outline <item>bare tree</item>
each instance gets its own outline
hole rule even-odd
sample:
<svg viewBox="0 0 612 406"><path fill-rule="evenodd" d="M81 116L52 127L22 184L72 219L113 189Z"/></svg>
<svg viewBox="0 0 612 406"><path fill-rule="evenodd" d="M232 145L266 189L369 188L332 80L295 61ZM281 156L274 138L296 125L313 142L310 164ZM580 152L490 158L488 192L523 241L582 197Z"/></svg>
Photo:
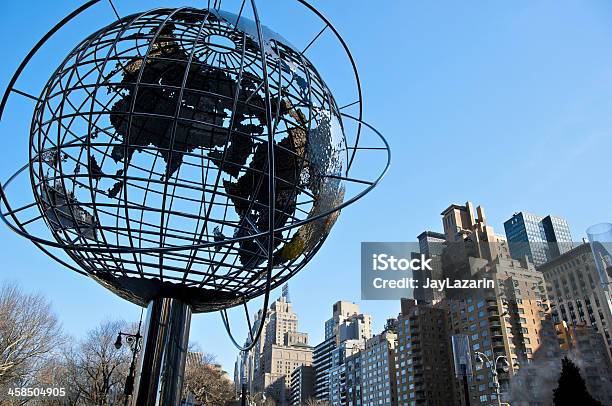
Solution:
<svg viewBox="0 0 612 406"><path fill-rule="evenodd" d="M105 322L93 330L81 341L77 345L66 348L64 356L64 363L66 370L64 379L70 404L93 406L105 406L109 404L118 404L122 403L124 386L131 358L131 353L125 346L117 350L114 345L117 334L122 328L125 332L126 325L122 322Z"/></svg>
<svg viewBox="0 0 612 406"><path fill-rule="evenodd" d="M67 369L63 357L59 355L55 356L46 357L41 367L33 379L32 387L41 388L53 388L58 389L63 388L68 394L71 390L67 387ZM36 406L62 406L73 405L76 403L70 402L71 397L60 396L55 397L51 396L44 396L32 397L25 402L19 403L22 404Z"/></svg>
<svg viewBox="0 0 612 406"><path fill-rule="evenodd" d="M183 390L184 398L190 400L210 406L224 406L234 398L234 388L232 383L227 377L226 373L221 369L220 365L214 363L214 356L195 351L189 352L185 373L185 377Z"/></svg>
<svg viewBox="0 0 612 406"><path fill-rule="evenodd" d="M272 397L268 396L264 396L264 394L262 393L256 393L256 394L252 396L251 401L254 406L276 406L276 402Z"/></svg>
<svg viewBox="0 0 612 406"><path fill-rule="evenodd" d="M271 397L265 395L261 391L256 393L247 395L246 400L246 404L250 406L276 406L276 401ZM227 403L228 406L238 406L242 404L242 399L240 394L236 399Z"/></svg>
<svg viewBox="0 0 612 406"><path fill-rule="evenodd" d="M60 326L56 317L52 312L50 302L40 295L24 293L16 284L4 283L0 287L0 388L4 389L10 386L25 386L37 373L44 363L45 359L61 345L63 339Z"/></svg>

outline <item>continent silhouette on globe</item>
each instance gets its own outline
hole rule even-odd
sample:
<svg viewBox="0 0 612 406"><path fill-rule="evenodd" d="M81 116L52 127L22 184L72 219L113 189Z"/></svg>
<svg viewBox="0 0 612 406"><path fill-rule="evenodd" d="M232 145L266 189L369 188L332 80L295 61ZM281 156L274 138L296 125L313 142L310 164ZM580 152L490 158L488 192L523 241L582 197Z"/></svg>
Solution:
<svg viewBox="0 0 612 406"><path fill-rule="evenodd" d="M38 206L56 241L81 268L110 290L142 306L157 296L182 298L197 312L211 311L236 305L263 293L268 265L273 265L272 288L283 283L303 267L322 244L336 220L344 196L348 151L339 109L331 93L313 65L285 39L264 26L260 34L255 23L245 17L210 9L183 8L154 10L125 17L89 36L76 47L49 78L33 115L30 143L32 185Z"/></svg>

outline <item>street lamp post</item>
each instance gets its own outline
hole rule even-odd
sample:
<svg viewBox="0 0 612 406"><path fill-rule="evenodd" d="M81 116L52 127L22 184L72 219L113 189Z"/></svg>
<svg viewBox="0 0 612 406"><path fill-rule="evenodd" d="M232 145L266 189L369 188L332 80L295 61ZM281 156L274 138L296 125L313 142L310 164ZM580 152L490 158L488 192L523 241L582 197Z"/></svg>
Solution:
<svg viewBox="0 0 612 406"><path fill-rule="evenodd" d="M125 396L124 405L127 406L129 398L132 394L134 386L136 358L141 348L142 340L142 336L140 333L142 319L141 317L136 334L130 334L119 331L117 338L114 345L116 349L120 349L122 346L122 338L125 337L125 340L128 344L132 353L132 358L127 378L126 379L124 391Z"/></svg>
<svg viewBox="0 0 612 406"><path fill-rule="evenodd" d="M501 362L501 370L507 373L510 369L510 365L506 356L505 355L497 356L494 362L492 362L487 355L481 352L476 351L476 365L478 369L482 368L486 364L490 369L493 377L493 381L497 400L497 404L501 406L500 389L497 369L498 362L502 361Z"/></svg>

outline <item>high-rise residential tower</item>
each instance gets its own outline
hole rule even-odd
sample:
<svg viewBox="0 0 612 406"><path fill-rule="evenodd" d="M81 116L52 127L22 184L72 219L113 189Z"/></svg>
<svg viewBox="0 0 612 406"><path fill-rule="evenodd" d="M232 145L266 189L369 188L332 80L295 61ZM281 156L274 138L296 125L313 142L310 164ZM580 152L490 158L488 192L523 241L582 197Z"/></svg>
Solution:
<svg viewBox="0 0 612 406"><path fill-rule="evenodd" d="M396 370L395 365L397 342L397 332L389 329L367 340L364 349L361 353L360 361L361 367L361 404L364 406L376 406L380 405L391 406L397 406Z"/></svg>
<svg viewBox="0 0 612 406"><path fill-rule="evenodd" d="M354 404L353 399L349 399L348 394L350 388L353 384L347 374L351 372L349 369L349 359L353 359L360 354L364 347L365 341L352 339L341 342L338 347L334 349L331 355L331 364L328 373L328 384L329 388L328 397L329 406L346 406Z"/></svg>
<svg viewBox="0 0 612 406"><path fill-rule="evenodd" d="M332 353L337 347L335 336L332 336L326 339L314 347L313 356L313 365L315 372L314 389L315 399L322 401L328 401L329 397L329 383L328 378L330 369L332 365Z"/></svg>
<svg viewBox="0 0 612 406"><path fill-rule="evenodd" d="M452 205L442 213L445 232L452 255L442 255L451 262L443 262L443 272L454 272L456 276L464 276L472 279L487 278L495 281L494 288L463 292L461 296L448 300L450 331L452 335L464 335L468 336L473 365L479 365L476 361L479 353L493 360L508 360L508 372L497 374L502 393L507 395L509 390L509 380L519 367L534 361L536 353L545 354L547 346L558 346L546 294L544 278L526 258L519 260L511 258L505 238L496 235L492 226L488 224L481 206L474 211L472 204L468 202L465 206ZM473 370L474 379L469 384L470 406L494 404L498 402L493 375L488 367ZM458 388L457 393L463 392Z"/></svg>
<svg viewBox="0 0 612 406"><path fill-rule="evenodd" d="M291 377L291 406L302 406L310 399L314 399L314 367L311 365L302 365L293 370Z"/></svg>
<svg viewBox="0 0 612 406"><path fill-rule="evenodd" d="M337 368L344 364L344 359L350 356L359 350L359 346L372 336L372 319L370 315L361 313L359 305L346 301L338 301L333 306L332 317L325 322L325 340L315 347L313 357L313 362L315 369L315 397L319 400L330 402L330 379L336 379L340 376ZM330 372L335 372L335 376L331 376ZM338 381L332 384L337 385Z"/></svg>
<svg viewBox="0 0 612 406"><path fill-rule="evenodd" d="M450 340L448 312L444 303L431 304L427 303L422 304L412 299L401 299L401 313L398 319L397 331L398 341L396 352L396 393L398 405L455 405L454 378Z"/></svg>

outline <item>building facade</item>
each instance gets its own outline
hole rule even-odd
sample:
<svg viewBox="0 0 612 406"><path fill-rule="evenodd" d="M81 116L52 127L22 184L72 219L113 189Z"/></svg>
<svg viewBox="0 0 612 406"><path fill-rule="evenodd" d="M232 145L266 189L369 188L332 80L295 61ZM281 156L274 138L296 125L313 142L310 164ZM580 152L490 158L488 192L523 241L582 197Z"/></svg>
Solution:
<svg viewBox="0 0 612 406"><path fill-rule="evenodd" d="M388 330L367 340L365 344L365 348L361 353L360 361L361 365L361 404L365 406L371 406L388 405L392 406L397 405L396 374L395 371L395 355L397 344L397 332Z"/></svg>
<svg viewBox="0 0 612 406"><path fill-rule="evenodd" d="M417 236L419 247L419 253L412 253L412 259L418 259L423 255L430 260L431 270L427 269L419 269L413 271L413 276L416 280L437 279L441 279L441 258L446 242L445 235L441 233L430 231L425 231ZM414 288L413 297L420 301L437 302L443 298L438 291L430 288L425 288L420 284Z"/></svg>
<svg viewBox="0 0 612 406"><path fill-rule="evenodd" d="M314 393L317 400L324 401L328 401L329 397L329 385L328 378L330 369L332 365L332 353L337 347L336 339L333 335L314 347L313 355L313 364L315 371Z"/></svg>
<svg viewBox="0 0 612 406"><path fill-rule="evenodd" d="M354 339L344 341L338 345L338 347L332 351L331 358L331 365L328 374L328 401L331 406L344 406L356 401L353 395L349 400L349 382L353 387L353 381L351 381L348 375L350 371L348 360L355 356L359 356L364 347L365 342L361 340Z"/></svg>
<svg viewBox="0 0 612 406"><path fill-rule="evenodd" d="M346 406L358 406L362 405L362 394L361 387L362 389L361 376L361 351L346 358L345 366L346 382Z"/></svg>
<svg viewBox="0 0 612 406"><path fill-rule="evenodd" d="M441 213L446 243L445 251L458 248L462 249L466 246L466 242L470 242L470 256L492 260L500 255L499 249L507 250L507 245L505 237L496 235L493 227L488 224L485 213L484 208L479 206L474 209L472 202L466 202L465 206L456 204L451 205Z"/></svg>
<svg viewBox="0 0 612 406"><path fill-rule="evenodd" d="M591 326L584 323L576 325L569 325L564 321L556 325L558 338L561 346L581 370L581 375L585 381L587 389L591 395L605 405L612 405L612 362L608 357L608 349L606 343L601 335Z"/></svg>
<svg viewBox="0 0 612 406"><path fill-rule="evenodd" d="M612 361L612 302L609 295L604 287L600 282L590 245L584 243L538 268L544 276L549 296L553 305L553 319L558 323L563 321L572 326L583 325L590 326L601 335L607 349L608 358Z"/></svg>
<svg viewBox="0 0 612 406"><path fill-rule="evenodd" d="M573 247L571 234L567 221L561 217L551 216L542 217L531 213L523 212L519 212L514 214L511 218L504 223L505 233L509 244L510 252L513 258L520 259L525 256L538 267L547 262L568 251Z"/></svg>
<svg viewBox="0 0 612 406"><path fill-rule="evenodd" d="M252 394L263 391L263 381L261 377L264 372L261 362L266 342L265 337L266 328L270 317L269 312L265 319L262 318L263 314L261 308L255 316L251 333L254 336L263 322L263 329L260 338L255 345L249 351L241 352L237 358L237 369L234 373L235 384L237 391L242 392L244 384L246 392ZM250 345L250 338L245 340L245 347Z"/></svg>
<svg viewBox="0 0 612 406"><path fill-rule="evenodd" d="M446 241L445 235L441 233L432 231L425 231L416 237L418 240L420 253L425 255L428 257L441 255L443 245Z"/></svg>
<svg viewBox="0 0 612 406"><path fill-rule="evenodd" d="M307 401L314 398L314 378L315 380L314 367L311 365L301 365L293 370L291 374L291 406L300 406L305 405Z"/></svg>
<svg viewBox="0 0 612 406"><path fill-rule="evenodd" d="M396 352L396 373L395 371L397 405L447 406L456 404L455 399L452 360L448 319L448 311L442 303L432 305L428 303L421 304L414 300L403 299L401 303L401 313L398 319L398 325L397 329L398 341Z"/></svg>
<svg viewBox="0 0 612 406"><path fill-rule="evenodd" d="M372 337L372 320L370 315L361 313L359 305L348 301L337 301L332 308L332 317L325 322L325 339L332 337L336 337L336 342L339 343L344 340L351 339L366 339Z"/></svg>
<svg viewBox="0 0 612 406"><path fill-rule="evenodd" d="M243 356L244 378L246 382L248 392L252 394L263 393L275 400L277 406L287 406L291 403L292 373L298 367L312 365L313 357L313 349L308 344L308 335L298 331L298 318L286 296L284 295L270 305L266 318L262 320L261 313L258 314L253 327L255 329L262 323L264 324L262 335L259 341L251 351Z"/></svg>
<svg viewBox="0 0 612 406"><path fill-rule="evenodd" d="M313 358L315 370L315 397L319 400L331 402L330 379L334 380L336 395L345 384L339 384L337 378L341 376L338 369L344 367L344 358L351 356L354 348L358 349L360 345L372 336L372 319L370 315L361 313L358 305L352 302L344 301L337 301L332 308L332 317L325 322L325 340L315 347ZM330 371L335 373L332 378Z"/></svg>
<svg viewBox="0 0 612 406"><path fill-rule="evenodd" d="M493 360L507 360L509 365L508 372L500 372L498 376L503 402L510 396L509 379L524 365L535 361L536 352L542 354L549 353L546 348L558 348L543 276L527 259L517 260L510 256L508 245L503 237L495 235L493 227L487 224L484 210L479 206L475 213L470 202L464 206L452 205L442 213L445 233L452 242L451 248L462 254L453 256L452 271L467 278L489 278L495 281L495 288L463 293L463 297L448 299L451 335L468 335L473 365L477 365L476 356L478 352ZM489 405L498 402L493 376L488 367L473 370L473 378L468 385L470 405ZM461 393L463 389L459 388L454 392Z"/></svg>

